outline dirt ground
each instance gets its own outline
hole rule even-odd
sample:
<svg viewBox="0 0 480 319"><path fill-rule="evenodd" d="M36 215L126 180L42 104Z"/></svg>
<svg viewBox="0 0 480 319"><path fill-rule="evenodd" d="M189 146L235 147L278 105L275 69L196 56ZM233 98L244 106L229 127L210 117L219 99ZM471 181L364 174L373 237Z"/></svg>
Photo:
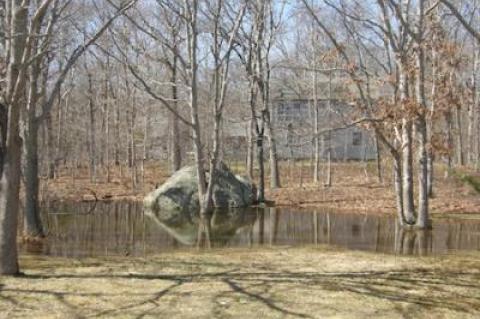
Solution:
<svg viewBox="0 0 480 319"><path fill-rule="evenodd" d="M281 175L282 187L274 190L267 189L267 197L278 206L313 207L321 207L350 212L395 213L395 205L393 189L391 185L391 169L384 168L384 183L379 183L376 176L375 163L334 163L332 167L333 182L331 187L324 187L323 182L317 185L313 183L310 162L299 162L293 163L281 162ZM169 176L169 171L165 163L147 163L143 180L139 172L138 184L133 188L131 173L128 169L112 168L110 182L106 183L106 173L100 171L96 183L92 183L89 178L87 169L69 170L63 170L55 180L42 179L41 196L43 200L92 200L96 198L100 200L143 200L143 197L157 185L161 185ZM454 175L445 179L445 168L437 166L435 170L434 198L430 202L431 214L462 213L480 214L480 195ZM242 165L231 165L233 170L241 174L244 170Z"/></svg>
<svg viewBox="0 0 480 319"><path fill-rule="evenodd" d="M428 257L411 257L336 250L320 246L293 249L289 247L176 252L145 258L109 258L80 260L26 256L20 259L25 274L22 278L0 277L0 318L85 318L89 317L148 318L335 318L480 318L480 254L476 253L452 256Z"/></svg>

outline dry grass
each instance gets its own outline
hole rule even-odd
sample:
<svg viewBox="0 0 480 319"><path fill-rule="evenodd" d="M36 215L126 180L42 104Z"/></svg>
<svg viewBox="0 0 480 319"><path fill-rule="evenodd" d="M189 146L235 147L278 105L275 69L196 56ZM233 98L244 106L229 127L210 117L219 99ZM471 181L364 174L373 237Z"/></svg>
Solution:
<svg viewBox="0 0 480 319"><path fill-rule="evenodd" d="M282 188L274 190L267 189L267 195L269 199L275 201L277 206L322 207L352 212L389 213L395 213L394 193L391 184L391 169L385 168L385 183L378 183L376 176L374 163L333 163L333 183L331 187L324 187L323 184L317 185L313 184L310 163L305 161L294 163L281 162L281 171ZM107 184L104 172L99 174L98 183L93 183L89 180L87 169L77 170L74 174L69 171L62 171L59 177L52 181L43 180L42 187L42 199L47 198L61 200L90 200L94 199L93 193L99 199L119 199L140 200L157 185L161 184L170 176L165 163L147 163L145 170L145 181L132 188L131 173L126 169L121 170L117 168L111 170L111 181ZM444 178L445 172L444 168L440 166L436 168L435 191L435 198L430 202L432 214L450 213L480 213L480 196L469 186L462 182L456 177ZM232 168L238 173L244 172L243 165L237 163L230 163Z"/></svg>
<svg viewBox="0 0 480 319"><path fill-rule="evenodd" d="M480 257L478 253L467 255L420 258L334 250L324 247L309 247L298 249L284 247L272 249L240 249L180 252L164 254L143 259L124 258L75 260L40 257L22 257L21 263L26 275L19 278L0 277L0 318L82 318L86 317L153 318L325 318L333 317L352 318L478 318L480 314Z"/></svg>

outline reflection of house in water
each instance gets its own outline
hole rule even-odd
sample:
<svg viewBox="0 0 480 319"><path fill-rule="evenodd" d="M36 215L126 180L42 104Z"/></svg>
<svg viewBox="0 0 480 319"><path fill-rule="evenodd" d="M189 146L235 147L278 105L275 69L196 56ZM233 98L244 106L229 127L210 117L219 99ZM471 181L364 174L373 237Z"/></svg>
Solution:
<svg viewBox="0 0 480 319"><path fill-rule="evenodd" d="M321 151L321 157L326 158L330 148L331 150L331 158L337 160L358 160L375 158L376 153L375 144L371 133L357 126L353 126L338 130L352 121L354 110L352 106L339 100L318 99L317 104L319 108L319 132L334 129L333 131L321 135L320 139ZM276 130L277 150L280 158L309 158L314 152L312 137L314 121L314 114L313 101L308 99L291 98L283 95L272 101L272 118Z"/></svg>

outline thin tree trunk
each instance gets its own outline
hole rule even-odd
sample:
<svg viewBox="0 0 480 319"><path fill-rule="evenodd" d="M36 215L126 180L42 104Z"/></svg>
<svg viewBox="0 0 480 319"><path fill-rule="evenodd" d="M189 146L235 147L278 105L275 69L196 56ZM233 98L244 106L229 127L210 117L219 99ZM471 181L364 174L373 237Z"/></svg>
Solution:
<svg viewBox="0 0 480 319"><path fill-rule="evenodd" d="M115 166L119 166L120 164L120 108L118 104L119 103L115 103L114 125L114 158Z"/></svg>
<svg viewBox="0 0 480 319"><path fill-rule="evenodd" d="M275 131L269 115L268 116L266 125L267 127L267 133L269 141L269 145L270 173L270 185L271 189L274 189L280 187L280 177L278 165L278 158L276 142L275 135Z"/></svg>
<svg viewBox="0 0 480 319"><path fill-rule="evenodd" d="M479 167L480 151L480 137L479 132L480 124L479 95L477 91L478 89L477 77L479 72L480 58L480 45L477 45L475 54L474 55L474 64L472 73L471 78L471 82L472 98L471 107L473 114L473 118L472 137L470 141L470 147L472 151L471 157L470 161L477 168Z"/></svg>
<svg viewBox="0 0 480 319"><path fill-rule="evenodd" d="M248 123L247 134L247 147L246 168L246 173L247 177L251 180L253 180L254 152L255 141L254 140L254 130L253 123L254 123L253 119L250 119Z"/></svg>
<svg viewBox="0 0 480 319"><path fill-rule="evenodd" d="M399 155L393 157L394 180L396 198L397 216L397 221L399 225L403 226L405 222L404 212L403 199L403 188L402 169L401 160Z"/></svg>
<svg viewBox="0 0 480 319"><path fill-rule="evenodd" d="M328 138L327 145L327 167L326 182L325 186L330 187L331 187L332 183L332 170L331 166L332 154L332 134L330 130L327 134L327 140ZM328 91L328 122L327 126L329 130L333 127L331 127L332 112L333 112L332 105L332 74L333 73L329 72Z"/></svg>
<svg viewBox="0 0 480 319"><path fill-rule="evenodd" d="M407 223L413 223L415 219L415 213L413 193L413 167L412 144L412 124L409 120L403 119L402 136L402 163L403 193L404 213Z"/></svg>
<svg viewBox="0 0 480 319"><path fill-rule="evenodd" d="M192 137L197 175L198 192L200 203L201 215L205 215L206 211L204 211L205 205L202 205L207 189L204 164L203 147L201 139L201 134L198 110L198 78L197 44L198 34L197 25L198 3L196 0L191 3L185 0L185 6L189 6L188 13L186 30L187 40L187 47L190 67L188 71L188 80L190 88L189 93L189 103L192 128Z"/></svg>
<svg viewBox="0 0 480 319"><path fill-rule="evenodd" d="M132 100L130 106L130 114L128 126L128 135L129 133L128 142L128 147L130 156L129 161L131 172L132 188L136 188L138 183L137 172L137 156L135 138L135 130L136 108L136 96L135 89L132 95Z"/></svg>
<svg viewBox="0 0 480 319"><path fill-rule="evenodd" d="M260 130L257 123L257 158L259 173L259 181L257 198L258 202L262 203L265 202L265 181L264 160L264 152L263 143L264 139L263 132L263 126Z"/></svg>
<svg viewBox="0 0 480 319"><path fill-rule="evenodd" d="M377 174L377 178L379 183L383 183L382 165L381 150L380 145L377 134L375 134L374 139L375 146L376 152L376 162Z"/></svg>
<svg viewBox="0 0 480 319"><path fill-rule="evenodd" d="M56 171L57 169L58 171L60 162L62 150L64 144L64 139L65 139L63 126L64 124L64 119L63 104L61 100L61 97L59 95L58 110L56 118L57 116L57 126L56 131L57 135L56 142L56 146L54 158L54 165ZM65 99L65 106L67 106L68 102L68 95ZM66 158L63 159L66 160Z"/></svg>
<svg viewBox="0 0 480 319"><path fill-rule="evenodd" d="M317 184L319 183L320 171L320 148L319 125L319 110L318 99L317 76L317 72L313 72L313 118L314 140L313 138L314 146L314 183Z"/></svg>
<svg viewBox="0 0 480 319"><path fill-rule="evenodd" d="M105 125L105 144L104 148L105 156L104 154L106 169L106 179L108 184L111 180L110 173L110 119L110 104L109 83L108 72L109 71L105 70L104 89L104 109L105 119L104 117ZM109 66L108 61L107 63L107 69Z"/></svg>
<svg viewBox="0 0 480 319"><path fill-rule="evenodd" d="M453 126L452 115L450 111L448 111L445 115L445 119L447 128L446 133L446 137L448 150L447 159L447 166L448 168L447 173L448 175L448 171L452 169L452 156L451 151L453 147L453 133L452 135Z"/></svg>
<svg viewBox="0 0 480 319"><path fill-rule="evenodd" d="M93 183L97 182L96 181L96 128L95 107L92 76L90 72L87 73L88 81L88 102L90 119L89 142L90 178Z"/></svg>
<svg viewBox="0 0 480 319"><path fill-rule="evenodd" d="M477 148L478 146L476 133L477 117L476 92L476 74L478 70L478 52L475 52L473 62L473 68L471 77L470 82L470 89L472 97L470 102L468 106L468 114L467 137L467 141L468 145L467 150L467 158L468 164L473 165L475 164Z"/></svg>
<svg viewBox="0 0 480 319"><path fill-rule="evenodd" d="M180 136L179 125L179 121L178 117L174 113L170 112L171 132L171 171L174 172L180 169L182 165L181 148ZM171 79L172 85L171 92L173 103L174 110L178 110L178 92L176 84L177 80L177 61L178 57L174 55L173 62L171 73Z"/></svg>
<svg viewBox="0 0 480 319"><path fill-rule="evenodd" d="M48 174L48 179L54 179L56 174L55 158L54 155L55 154L54 149L54 138L52 120L50 112L49 113L46 118L46 124L45 122L47 134L47 157L48 171L47 176Z"/></svg>
<svg viewBox="0 0 480 319"><path fill-rule="evenodd" d="M402 165L403 209L404 216L408 224L412 224L415 219L415 215L413 185L413 167L412 144L412 121L406 117L402 119ZM402 60L399 64L400 79L399 88L401 96L400 99L405 104L408 97L408 77L405 69L406 63Z"/></svg>
<svg viewBox="0 0 480 319"><path fill-rule="evenodd" d="M463 129L462 126L461 111L460 107L456 107L455 110L455 117L456 139L456 149L457 163L461 166L465 165L464 150L463 136L462 133Z"/></svg>
<svg viewBox="0 0 480 319"><path fill-rule="evenodd" d="M432 84L431 91L431 102L427 124L427 128L428 140L432 142L433 134L433 117L435 112L436 106L437 84L438 62L438 57L437 46L433 44L432 48L431 57L432 62L431 69ZM434 162L435 158L434 154L434 150L432 146L430 146L427 151L427 172L428 176L427 180L428 188L428 194L429 198L433 198L433 192L434 168ZM437 36L434 32L433 38L434 44L437 40ZM437 17L435 14L435 18Z"/></svg>

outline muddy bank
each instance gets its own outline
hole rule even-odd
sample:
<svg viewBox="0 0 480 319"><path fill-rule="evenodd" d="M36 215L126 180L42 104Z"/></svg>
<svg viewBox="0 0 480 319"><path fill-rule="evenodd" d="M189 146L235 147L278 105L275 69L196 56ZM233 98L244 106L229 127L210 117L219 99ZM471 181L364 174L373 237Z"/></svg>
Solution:
<svg viewBox="0 0 480 319"><path fill-rule="evenodd" d="M354 318L402 318L406 316L437 318L478 318L480 314L480 255L476 253L448 256L421 258L335 250L320 246L295 249L284 247L272 249L239 249L167 253L147 258L105 258L84 260L23 256L20 261L26 276L19 278L0 278L0 317L10 318L31 317L88 317L93 316L131 318L136 317L231 318L326 318L331 317Z"/></svg>

